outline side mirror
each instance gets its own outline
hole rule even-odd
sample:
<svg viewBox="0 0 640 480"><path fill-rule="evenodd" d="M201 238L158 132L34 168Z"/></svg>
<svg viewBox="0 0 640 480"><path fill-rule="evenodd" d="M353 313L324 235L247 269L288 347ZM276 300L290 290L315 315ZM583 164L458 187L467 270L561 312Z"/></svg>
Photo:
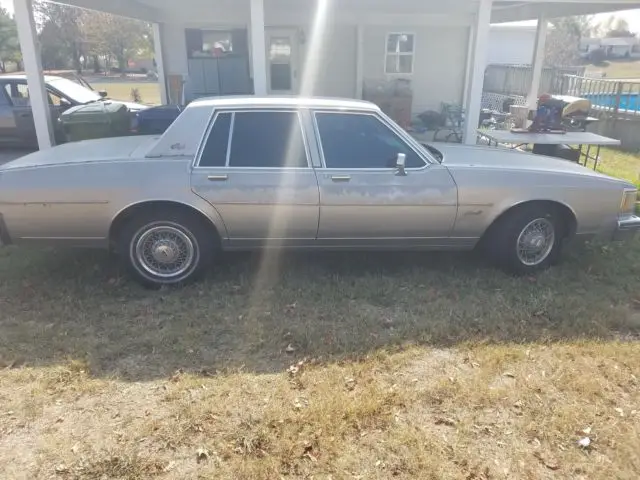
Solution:
<svg viewBox="0 0 640 480"><path fill-rule="evenodd" d="M97 93L99 94L101 98L106 98L108 96L108 92L106 90L102 90Z"/></svg>
<svg viewBox="0 0 640 480"><path fill-rule="evenodd" d="M407 174L405 170L406 156L407 155L403 153L399 153L397 154L396 163L396 176L406 176Z"/></svg>

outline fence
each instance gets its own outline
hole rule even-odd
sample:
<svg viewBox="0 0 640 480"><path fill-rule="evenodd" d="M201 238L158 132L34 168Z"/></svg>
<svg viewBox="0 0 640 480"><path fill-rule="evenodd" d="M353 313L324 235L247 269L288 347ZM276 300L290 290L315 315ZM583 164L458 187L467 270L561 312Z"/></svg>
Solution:
<svg viewBox="0 0 640 480"><path fill-rule="evenodd" d="M601 114L606 114L613 117L622 116L640 116L640 81L629 81L600 79L571 75L565 75L562 79L560 90L561 94L585 98L591 101L593 112Z"/></svg>
<svg viewBox="0 0 640 480"><path fill-rule="evenodd" d="M527 96L531 88L532 76L532 67L529 65L499 65L494 64L487 66L485 72L483 91L488 92L509 95ZM566 75L582 76L585 72L585 67L543 67L539 91L541 93L556 93L559 89L562 78Z"/></svg>

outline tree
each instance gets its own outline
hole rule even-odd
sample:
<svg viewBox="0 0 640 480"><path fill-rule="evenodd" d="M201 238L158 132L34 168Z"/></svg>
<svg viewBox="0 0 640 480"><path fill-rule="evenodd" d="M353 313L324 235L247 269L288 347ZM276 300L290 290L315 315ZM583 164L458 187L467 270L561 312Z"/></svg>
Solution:
<svg viewBox="0 0 640 480"><path fill-rule="evenodd" d="M84 25L87 43L92 54L109 58L115 58L119 68L122 72L127 68L128 60L141 52L151 50L152 35L150 25L143 22L105 13L91 12L85 19Z"/></svg>
<svg viewBox="0 0 640 480"><path fill-rule="evenodd" d="M34 5L35 14L40 28L40 41L42 48L43 67L48 69L72 67L79 72L81 71L81 59L84 54L84 33L83 24L85 11L76 7L52 3L42 0L38 0Z"/></svg>
<svg viewBox="0 0 640 480"><path fill-rule="evenodd" d="M15 20L10 16L6 9L0 7L0 69L3 73L6 72L6 61L12 61L19 65L22 59Z"/></svg>
<svg viewBox="0 0 640 480"><path fill-rule="evenodd" d="M611 38L622 38L626 37L628 38L635 37L634 33L630 32L628 23L624 18L610 17L609 27L605 32L605 36Z"/></svg>
<svg viewBox="0 0 640 480"><path fill-rule="evenodd" d="M576 64L580 58L579 50L580 44L580 39L584 37L589 37L593 29L590 16L575 16L554 19L550 21L552 27L549 31L547 36L545 56L545 64L552 66L566 66Z"/></svg>

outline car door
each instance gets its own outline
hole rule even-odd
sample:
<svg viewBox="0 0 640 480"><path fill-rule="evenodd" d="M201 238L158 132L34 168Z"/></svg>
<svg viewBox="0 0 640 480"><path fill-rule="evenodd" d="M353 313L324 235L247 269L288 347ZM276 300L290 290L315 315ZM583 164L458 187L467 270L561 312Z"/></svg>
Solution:
<svg viewBox="0 0 640 480"><path fill-rule="evenodd" d="M222 111L216 114L192 171L191 182L192 190L213 205L219 212L226 226L231 247L248 248L266 244L275 246L306 245L314 243L317 235L319 211L319 190L315 172L310 163L309 150L299 112L292 110L245 110L241 111Z"/></svg>
<svg viewBox="0 0 640 480"><path fill-rule="evenodd" d="M5 83L0 83L0 141L4 143L9 142L15 142L16 128L16 124L13 112L13 107L9 99L9 97L5 89Z"/></svg>
<svg viewBox="0 0 640 480"><path fill-rule="evenodd" d="M37 138L28 88L26 81L13 81L5 83L5 93L9 96L12 106L12 112L14 119L14 125L12 137L14 141L26 145L37 145Z"/></svg>
<svg viewBox="0 0 640 480"><path fill-rule="evenodd" d="M320 192L320 220L318 236L319 244L376 246L380 247L423 246L447 245L457 214L457 188L448 170L423 152L410 145L411 140L404 138L402 131L385 118L373 112L345 112L317 111L313 114L323 167L318 173ZM399 153L406 155L406 168L403 175L394 167Z"/></svg>

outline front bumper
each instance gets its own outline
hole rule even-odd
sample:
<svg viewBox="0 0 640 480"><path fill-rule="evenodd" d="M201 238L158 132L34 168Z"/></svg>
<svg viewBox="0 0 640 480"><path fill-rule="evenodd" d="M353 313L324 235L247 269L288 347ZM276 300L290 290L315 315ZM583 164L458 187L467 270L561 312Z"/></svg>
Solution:
<svg viewBox="0 0 640 480"><path fill-rule="evenodd" d="M0 246L6 245L10 245L12 243L2 215L0 213Z"/></svg>
<svg viewBox="0 0 640 480"><path fill-rule="evenodd" d="M614 234L614 240L626 240L634 237L640 230L640 217L636 216L631 216L626 218L618 220L617 224L617 228Z"/></svg>

